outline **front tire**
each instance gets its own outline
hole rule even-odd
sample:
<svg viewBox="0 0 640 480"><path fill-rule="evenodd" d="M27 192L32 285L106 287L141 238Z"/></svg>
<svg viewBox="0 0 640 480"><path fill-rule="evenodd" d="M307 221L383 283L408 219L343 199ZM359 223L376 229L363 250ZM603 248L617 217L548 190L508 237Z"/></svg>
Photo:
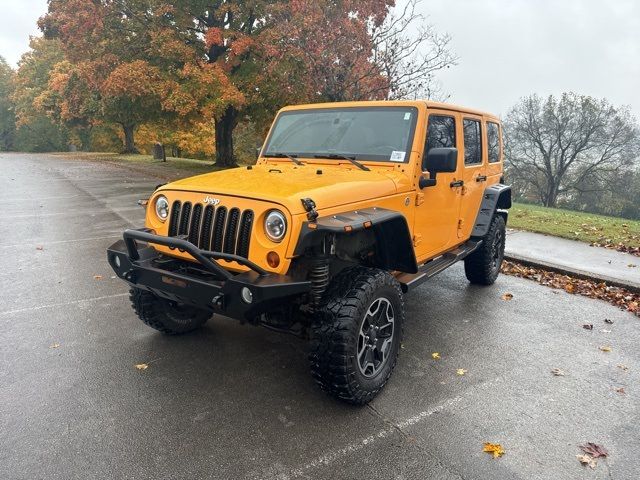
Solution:
<svg viewBox="0 0 640 480"><path fill-rule="evenodd" d="M368 403L377 395L387 382L396 364L403 332L404 316L403 296L400 286L393 276L382 270L360 267L354 267L341 272L332 282L324 296L325 300L312 325L310 360L312 375L321 388L331 395L346 402L360 405Z"/></svg>
<svg viewBox="0 0 640 480"><path fill-rule="evenodd" d="M465 258L464 263L466 277L472 284L487 285L493 284L498 277L504 256L506 233L506 225L504 219L501 215L495 214L488 231L483 240L482 244L471 254Z"/></svg>
<svg viewBox="0 0 640 480"><path fill-rule="evenodd" d="M194 330L200 327L206 323L212 315L210 312L204 310L170 301L159 297L147 291L136 288L130 289L130 299L134 310L140 319L147 325L167 335L176 335L186 333Z"/></svg>

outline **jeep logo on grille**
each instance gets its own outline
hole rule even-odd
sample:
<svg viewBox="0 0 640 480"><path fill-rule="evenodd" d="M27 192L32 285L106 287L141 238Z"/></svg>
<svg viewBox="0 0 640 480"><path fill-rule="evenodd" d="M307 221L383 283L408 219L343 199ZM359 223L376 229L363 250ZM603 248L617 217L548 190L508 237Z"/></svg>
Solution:
<svg viewBox="0 0 640 480"><path fill-rule="evenodd" d="M220 200L219 199L208 196L207 195L204 199L204 203L210 205L217 206L220 202Z"/></svg>

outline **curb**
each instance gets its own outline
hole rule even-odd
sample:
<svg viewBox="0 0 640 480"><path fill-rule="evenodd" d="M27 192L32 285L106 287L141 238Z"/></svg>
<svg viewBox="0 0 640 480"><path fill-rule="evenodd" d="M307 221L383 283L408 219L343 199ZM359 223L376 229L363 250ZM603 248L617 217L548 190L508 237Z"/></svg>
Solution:
<svg viewBox="0 0 640 480"><path fill-rule="evenodd" d="M597 274L587 271L560 266L511 253L504 253L504 259L517 262L530 267L538 268L573 277L580 279L600 282L604 282L608 285L622 288L634 293L640 293L640 284L626 283L623 281L604 275Z"/></svg>

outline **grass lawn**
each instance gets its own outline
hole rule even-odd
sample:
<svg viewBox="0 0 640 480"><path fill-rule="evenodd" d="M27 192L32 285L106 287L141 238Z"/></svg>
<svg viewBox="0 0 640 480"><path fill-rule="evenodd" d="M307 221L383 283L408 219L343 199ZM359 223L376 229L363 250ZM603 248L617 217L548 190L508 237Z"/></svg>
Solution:
<svg viewBox="0 0 640 480"><path fill-rule="evenodd" d="M631 220L574 211L550 208L534 205L514 203L509 215L509 227L524 230L552 235L569 239L605 245L617 245L621 244L629 248L640 248L640 221Z"/></svg>

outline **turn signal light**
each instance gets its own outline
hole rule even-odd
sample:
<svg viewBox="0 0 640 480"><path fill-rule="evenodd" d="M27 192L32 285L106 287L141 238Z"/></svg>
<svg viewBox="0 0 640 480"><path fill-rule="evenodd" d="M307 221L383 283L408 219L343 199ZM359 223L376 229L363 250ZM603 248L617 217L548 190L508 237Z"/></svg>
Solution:
<svg viewBox="0 0 640 480"><path fill-rule="evenodd" d="M270 251L267 255L267 261L268 265L272 268L276 268L279 266L280 262L280 258L276 251Z"/></svg>

